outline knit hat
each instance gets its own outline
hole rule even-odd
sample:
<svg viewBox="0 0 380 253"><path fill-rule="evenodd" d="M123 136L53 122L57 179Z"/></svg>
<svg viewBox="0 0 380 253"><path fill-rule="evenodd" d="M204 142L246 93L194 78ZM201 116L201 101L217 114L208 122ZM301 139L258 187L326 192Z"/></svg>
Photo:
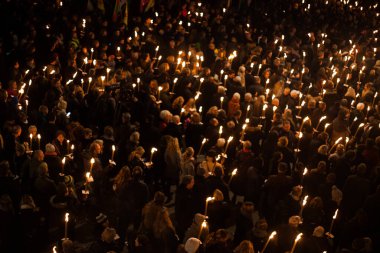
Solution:
<svg viewBox="0 0 380 253"><path fill-rule="evenodd" d="M202 243L199 239L192 237L188 239L185 244L185 251L188 253L195 253L198 249L201 243L202 245Z"/></svg>
<svg viewBox="0 0 380 253"><path fill-rule="evenodd" d="M98 224L102 224L103 223L108 219L106 215L102 213L101 213L97 216L96 217L96 221Z"/></svg>

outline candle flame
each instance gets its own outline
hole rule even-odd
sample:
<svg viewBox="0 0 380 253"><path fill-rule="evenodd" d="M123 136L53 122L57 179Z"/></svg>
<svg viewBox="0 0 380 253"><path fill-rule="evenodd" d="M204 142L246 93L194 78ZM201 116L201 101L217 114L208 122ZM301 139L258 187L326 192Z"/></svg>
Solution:
<svg viewBox="0 0 380 253"><path fill-rule="evenodd" d="M231 135L228 139L228 143L232 141L233 139L233 137Z"/></svg>
<svg viewBox="0 0 380 253"><path fill-rule="evenodd" d="M238 169L236 167L232 172L232 176L235 176L237 173Z"/></svg>
<svg viewBox="0 0 380 253"><path fill-rule="evenodd" d="M151 152L152 154L157 151L157 148L153 147L151 150Z"/></svg>
<svg viewBox="0 0 380 253"><path fill-rule="evenodd" d="M298 242L301 238L303 235L303 233L299 233L296 238L295 241L296 242Z"/></svg>
<svg viewBox="0 0 380 253"><path fill-rule="evenodd" d="M69 213L65 213L65 222L68 222L69 220Z"/></svg>
<svg viewBox="0 0 380 253"><path fill-rule="evenodd" d="M207 226L207 221L205 220L203 221L201 226L203 227L201 228L206 228Z"/></svg>
<svg viewBox="0 0 380 253"><path fill-rule="evenodd" d="M338 211L340 209L336 209L335 213L333 217L334 221L337 217Z"/></svg>
<svg viewBox="0 0 380 253"><path fill-rule="evenodd" d="M204 138L203 137L202 144L205 144L207 140L208 139Z"/></svg>
<svg viewBox="0 0 380 253"><path fill-rule="evenodd" d="M116 149L115 145L112 145L112 151L115 151Z"/></svg>
<svg viewBox="0 0 380 253"><path fill-rule="evenodd" d="M39 133L37 136L38 139L41 139L41 135Z"/></svg>
<svg viewBox="0 0 380 253"><path fill-rule="evenodd" d="M209 202L214 200L216 198L212 197L207 197L206 202Z"/></svg>
<svg viewBox="0 0 380 253"><path fill-rule="evenodd" d="M342 139L342 137L341 137L337 139L335 143L336 144L338 144Z"/></svg>
<svg viewBox="0 0 380 253"><path fill-rule="evenodd" d="M302 206L303 205L304 207L307 203L308 197L308 195L306 195L303 200Z"/></svg>
<svg viewBox="0 0 380 253"><path fill-rule="evenodd" d="M269 241L270 240L274 238L275 235L276 237L277 232L275 231L273 231L269 237Z"/></svg>
<svg viewBox="0 0 380 253"><path fill-rule="evenodd" d="M303 176L305 176L308 172L308 168L307 170L306 166L303 172Z"/></svg>
<svg viewBox="0 0 380 253"><path fill-rule="evenodd" d="M66 158L65 156L62 160L62 164L64 165L66 160Z"/></svg>
<svg viewBox="0 0 380 253"><path fill-rule="evenodd" d="M95 159L93 158L91 158L90 163L93 164L95 163Z"/></svg>
<svg viewBox="0 0 380 253"><path fill-rule="evenodd" d="M222 134L223 130L223 126L220 126L219 129L219 134Z"/></svg>

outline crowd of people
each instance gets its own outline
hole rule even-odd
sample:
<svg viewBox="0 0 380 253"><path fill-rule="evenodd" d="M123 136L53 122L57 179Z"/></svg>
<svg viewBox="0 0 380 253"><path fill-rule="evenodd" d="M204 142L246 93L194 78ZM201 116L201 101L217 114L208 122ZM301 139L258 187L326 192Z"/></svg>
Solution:
<svg viewBox="0 0 380 253"><path fill-rule="evenodd" d="M182 253L327 252L380 252L380 102L379 7L377 1L330 0L216 1L79 1L16 0L0 2L0 15L6 25L1 28L0 49L0 252L97 252Z"/></svg>

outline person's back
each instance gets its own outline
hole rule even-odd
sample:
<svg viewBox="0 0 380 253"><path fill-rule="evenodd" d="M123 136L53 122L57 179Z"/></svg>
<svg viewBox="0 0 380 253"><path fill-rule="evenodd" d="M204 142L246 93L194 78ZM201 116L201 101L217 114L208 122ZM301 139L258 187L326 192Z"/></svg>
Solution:
<svg viewBox="0 0 380 253"><path fill-rule="evenodd" d="M349 176L346 181L342 191L343 191L343 197L341 205L342 206L342 210L345 214L346 218L351 218L362 205L367 197L370 191L370 182L365 176L366 171L367 167L363 163L358 165L357 170L357 174Z"/></svg>

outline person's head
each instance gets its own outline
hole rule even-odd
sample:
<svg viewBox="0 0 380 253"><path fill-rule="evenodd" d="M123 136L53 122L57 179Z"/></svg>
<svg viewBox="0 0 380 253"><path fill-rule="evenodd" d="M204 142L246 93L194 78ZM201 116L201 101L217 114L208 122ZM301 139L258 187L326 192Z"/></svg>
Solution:
<svg viewBox="0 0 380 253"><path fill-rule="evenodd" d="M101 152L101 146L98 144L100 143L98 143L94 141L95 142L92 142L89 149L90 153L92 156L93 157L98 157L99 154L100 156Z"/></svg>
<svg viewBox="0 0 380 253"><path fill-rule="evenodd" d="M159 191L157 191L154 196L153 202L157 205L162 206L163 206L165 201L165 194Z"/></svg>
<svg viewBox="0 0 380 253"><path fill-rule="evenodd" d="M114 131L113 130L112 126L106 126L104 129L104 135L109 138L112 138L113 136Z"/></svg>
<svg viewBox="0 0 380 253"><path fill-rule="evenodd" d="M55 146L53 144L49 143L45 145L45 149L46 153L51 153L55 152Z"/></svg>
<svg viewBox="0 0 380 253"><path fill-rule="evenodd" d="M13 130L13 134L16 138L20 136L22 132L22 130L21 126L17 125L15 125L12 130Z"/></svg>
<svg viewBox="0 0 380 253"><path fill-rule="evenodd" d="M303 190L302 186L298 185L297 186L293 186L291 193L291 195L297 198L300 198L302 194L302 188Z"/></svg>
<svg viewBox="0 0 380 253"><path fill-rule="evenodd" d="M194 112L191 116L191 122L195 124L199 124L201 122L201 118L199 113L198 112Z"/></svg>
<svg viewBox="0 0 380 253"><path fill-rule="evenodd" d="M319 173L324 174L326 171L326 162L324 161L319 161L317 167L318 174Z"/></svg>
<svg viewBox="0 0 380 253"><path fill-rule="evenodd" d="M283 120L283 130L287 132L289 132L291 129L291 125L289 120Z"/></svg>
<svg viewBox="0 0 380 253"><path fill-rule="evenodd" d="M216 189L213 193L214 200L217 201L222 201L224 200L224 196L222 192L218 189Z"/></svg>
<svg viewBox="0 0 380 253"><path fill-rule="evenodd" d="M278 174L285 174L288 170L288 165L285 163L284 162L280 162L278 165L277 170L278 170Z"/></svg>
<svg viewBox="0 0 380 253"><path fill-rule="evenodd" d="M316 208L323 209L323 202L321 198L317 196L318 197L315 197L310 201L309 206L313 208Z"/></svg>
<svg viewBox="0 0 380 253"><path fill-rule="evenodd" d="M188 147L183 154L183 156L184 160L188 160L192 158L194 154L194 149L192 147Z"/></svg>
<svg viewBox="0 0 380 253"><path fill-rule="evenodd" d="M185 175L182 179L182 184L186 189L191 190L194 186L194 177L190 175Z"/></svg>
<svg viewBox="0 0 380 253"><path fill-rule="evenodd" d="M324 237L325 233L325 229L321 226L316 226L318 227L315 227L312 235L315 237L321 238Z"/></svg>
<svg viewBox="0 0 380 253"><path fill-rule="evenodd" d="M117 234L115 229L114 228L106 227L102 233L101 236L101 240L104 242L109 244L113 242Z"/></svg>
<svg viewBox="0 0 380 253"><path fill-rule="evenodd" d="M279 104L279 99L275 98L272 100L272 105L275 106L277 106L278 108Z"/></svg>
<svg viewBox="0 0 380 253"><path fill-rule="evenodd" d="M225 146L226 140L223 138L218 138L216 145L216 147L221 148L223 148Z"/></svg>
<svg viewBox="0 0 380 253"><path fill-rule="evenodd" d="M239 245L235 248L234 253L254 253L254 248L252 242L248 240L244 240L242 241L241 241Z"/></svg>
<svg viewBox="0 0 380 253"><path fill-rule="evenodd" d="M291 216L288 221L289 225L292 227L293 227L297 228L298 226L301 222L301 217L299 216Z"/></svg>
<svg viewBox="0 0 380 253"><path fill-rule="evenodd" d="M216 152L213 150L209 150L208 152L207 150L206 157L206 161L212 162L216 162Z"/></svg>
<svg viewBox="0 0 380 253"><path fill-rule="evenodd" d="M100 213L96 216L96 220L97 224L101 225L104 228L109 227L109 221L107 215L103 214L104 213Z"/></svg>
<svg viewBox="0 0 380 253"><path fill-rule="evenodd" d="M48 168L48 164L46 162L42 162L39 166L38 168L39 172L39 175L42 176L47 176L49 173Z"/></svg>
<svg viewBox="0 0 380 253"><path fill-rule="evenodd" d="M198 167L196 172L197 176L204 177L206 177L207 172L206 169L200 166Z"/></svg>
<svg viewBox="0 0 380 253"><path fill-rule="evenodd" d="M190 238L186 241L186 242L184 246L184 248L186 252L187 253L195 253L197 252L199 247L202 243L199 239L192 237Z"/></svg>
<svg viewBox="0 0 380 253"><path fill-rule="evenodd" d="M142 179L143 173L143 169L139 166L135 166L132 171L132 175L133 179L138 180Z"/></svg>
<svg viewBox="0 0 380 253"><path fill-rule="evenodd" d="M218 164L218 165L215 166L214 172L215 176L220 178L224 175L224 171L222 166Z"/></svg>
<svg viewBox="0 0 380 253"><path fill-rule="evenodd" d="M318 153L322 155L327 155L328 153L328 149L329 149L327 145L321 145L318 149Z"/></svg>
<svg viewBox="0 0 380 253"><path fill-rule="evenodd" d="M63 253L71 253L75 252L75 247L73 241L70 240L70 239L66 239L62 241L62 249Z"/></svg>
<svg viewBox="0 0 380 253"><path fill-rule="evenodd" d="M28 130L29 134L32 134L34 138L37 134L37 127L34 125L30 125L32 126L29 126Z"/></svg>
<svg viewBox="0 0 380 253"><path fill-rule="evenodd" d="M136 131L134 132L130 135L130 136L129 140L134 143L138 143L140 138L140 133Z"/></svg>
<svg viewBox="0 0 380 253"><path fill-rule="evenodd" d="M149 239L146 235L142 234L138 234L135 240L135 247L143 247L148 245L149 243Z"/></svg>
<svg viewBox="0 0 380 253"><path fill-rule="evenodd" d="M6 177L11 176L12 172L11 174L10 166L9 162L6 160L4 160L0 162L0 177Z"/></svg>
<svg viewBox="0 0 380 253"><path fill-rule="evenodd" d="M224 229L218 229L215 233L215 239L217 242L226 243L230 238L228 231Z"/></svg>
<svg viewBox="0 0 380 253"><path fill-rule="evenodd" d="M287 147L288 145L288 138L285 136L283 136L279 138L277 145L280 147Z"/></svg>
<svg viewBox="0 0 380 253"><path fill-rule="evenodd" d="M367 172L367 167L365 163L360 163L357 167L357 175L362 176L364 176Z"/></svg>
<svg viewBox="0 0 380 253"><path fill-rule="evenodd" d="M59 130L60 131L57 131L56 135L56 139L61 143L64 141L65 137L65 136L64 132Z"/></svg>
<svg viewBox="0 0 380 253"><path fill-rule="evenodd" d="M249 141L247 140L243 142L243 149L247 150L251 149L252 145L253 144Z"/></svg>
<svg viewBox="0 0 380 253"><path fill-rule="evenodd" d="M69 190L65 183L63 182L59 183L58 183L56 188L57 190L57 196L60 197L65 197L69 195Z"/></svg>
<svg viewBox="0 0 380 253"><path fill-rule="evenodd" d="M244 101L247 102L251 102L252 100L252 94L248 92L246 93L245 93L244 97Z"/></svg>
<svg viewBox="0 0 380 253"><path fill-rule="evenodd" d="M44 159L44 154L42 150L36 150L35 152L34 150L33 157L34 159L40 162L42 162Z"/></svg>

